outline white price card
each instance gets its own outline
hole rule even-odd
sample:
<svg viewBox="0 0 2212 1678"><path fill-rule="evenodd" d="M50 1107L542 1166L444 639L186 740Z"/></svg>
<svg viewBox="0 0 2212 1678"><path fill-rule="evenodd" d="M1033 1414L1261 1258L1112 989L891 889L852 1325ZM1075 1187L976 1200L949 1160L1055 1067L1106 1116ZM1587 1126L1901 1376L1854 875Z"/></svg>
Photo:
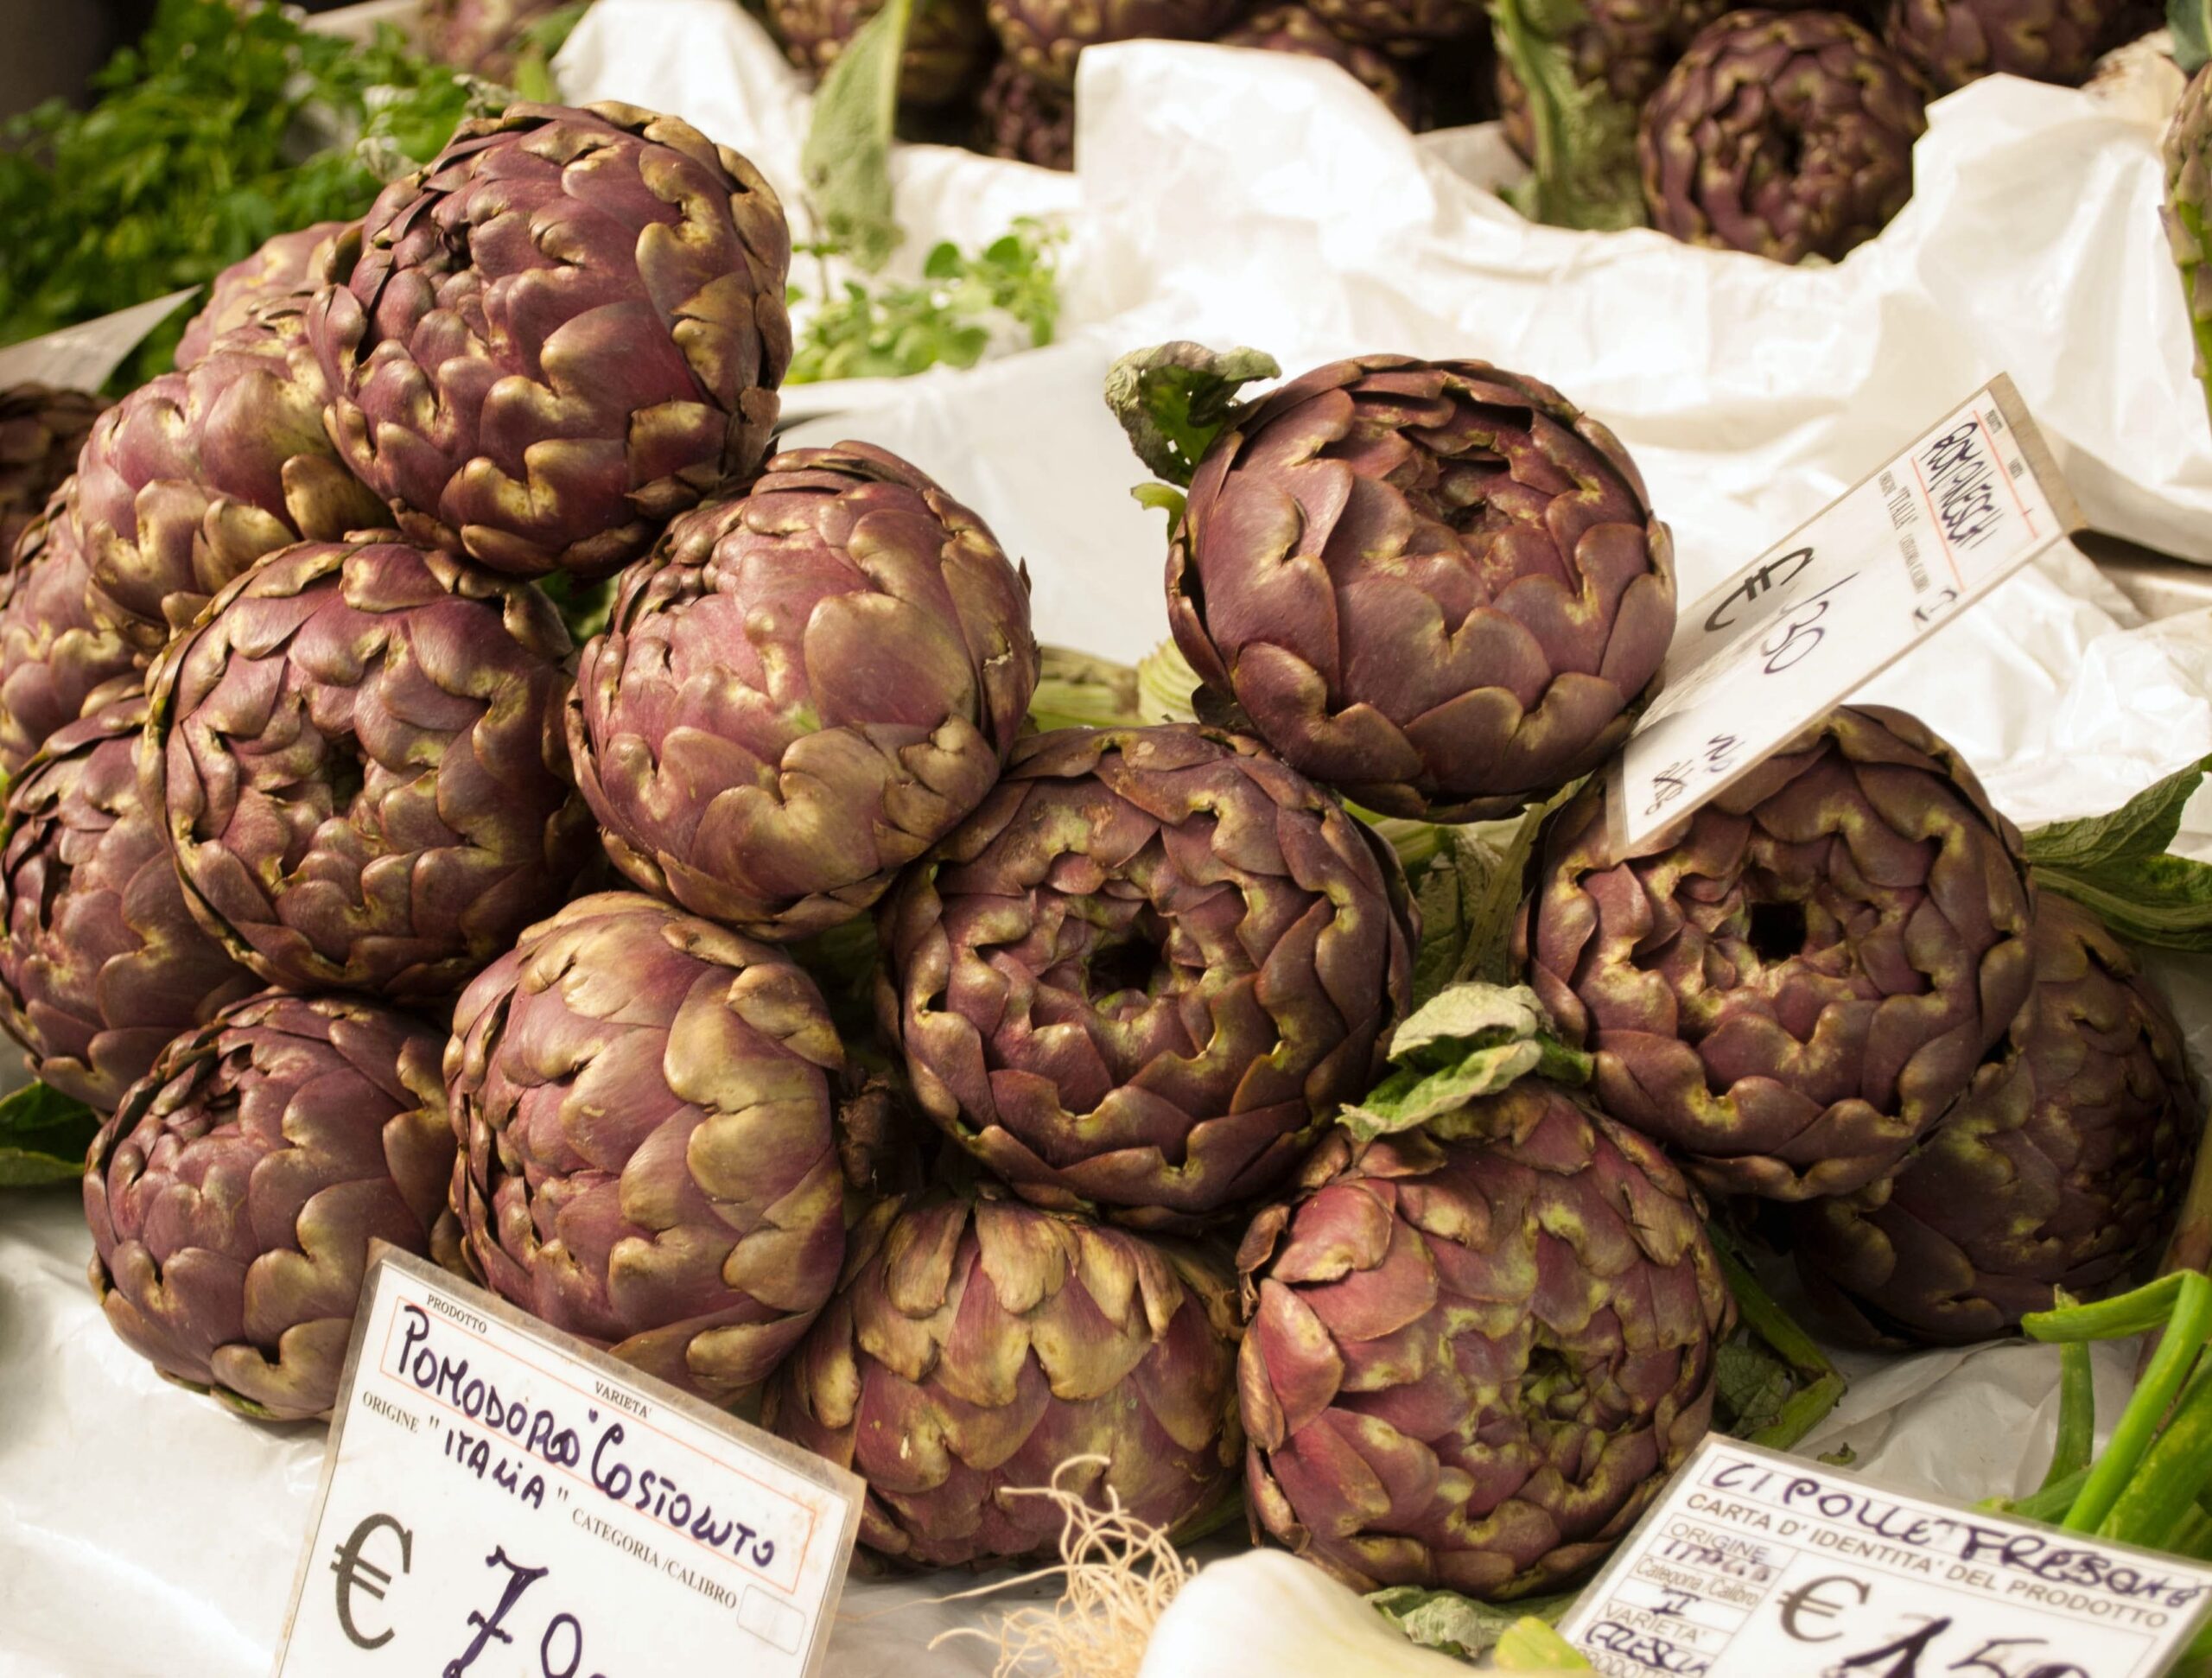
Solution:
<svg viewBox="0 0 2212 1678"><path fill-rule="evenodd" d="M40 383L54 386L97 391L148 334L200 290L194 287L0 349L0 388L23 383Z"/></svg>
<svg viewBox="0 0 2212 1678"><path fill-rule="evenodd" d="M365 1281L316 1506L275 1670L278 1677L639 1678L677 1671L798 1678L818 1669L856 1535L863 1488L857 1478L551 1329L419 1259L385 1247Z"/></svg>
<svg viewBox="0 0 2212 1678"><path fill-rule="evenodd" d="M2000 375L1859 484L1682 613L1665 663L1663 688L1609 772L1613 854L1629 855L1714 796L2003 580L2082 524L2078 510L2009 378Z"/></svg>
<svg viewBox="0 0 2212 1678"><path fill-rule="evenodd" d="M1891 1492L1840 1470L1714 1435L1707 1438L1560 1624L1560 1635L1612 1678L2156 1678L2184 1647L2212 1605L2212 1571L2195 1563L2048 1527Z"/></svg>

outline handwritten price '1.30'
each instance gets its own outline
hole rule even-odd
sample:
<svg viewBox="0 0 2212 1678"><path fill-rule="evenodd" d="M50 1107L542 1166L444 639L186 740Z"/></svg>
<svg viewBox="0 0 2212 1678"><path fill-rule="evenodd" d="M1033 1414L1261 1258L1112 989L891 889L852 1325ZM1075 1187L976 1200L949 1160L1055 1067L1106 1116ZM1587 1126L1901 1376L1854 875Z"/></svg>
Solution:
<svg viewBox="0 0 2212 1678"><path fill-rule="evenodd" d="M1759 650L1764 658L1763 670L1769 675L1778 675L1794 667L1817 647L1827 634L1820 621L1827 615L1834 594L1858 577L1854 571L1796 604L1760 643Z"/></svg>
<svg viewBox="0 0 2212 1678"><path fill-rule="evenodd" d="M1997 467L1986 451L1980 421L1970 417L1927 445L1918 456L1927 490L1946 537L1955 549L1972 549L1985 540L2001 523L1999 505L1994 495Z"/></svg>

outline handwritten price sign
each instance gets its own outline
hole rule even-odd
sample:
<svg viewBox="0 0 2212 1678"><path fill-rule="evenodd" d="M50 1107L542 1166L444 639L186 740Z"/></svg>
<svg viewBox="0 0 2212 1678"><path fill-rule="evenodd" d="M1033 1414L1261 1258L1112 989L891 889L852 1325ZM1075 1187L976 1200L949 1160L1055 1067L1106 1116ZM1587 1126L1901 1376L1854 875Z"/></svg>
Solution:
<svg viewBox="0 0 2212 1678"><path fill-rule="evenodd" d="M2079 513L2009 378L2001 376L1822 512L1684 613L1666 662L1666 685L1611 770L1612 840L1617 855L1638 850L1847 697L1849 694L2080 524Z"/></svg>
<svg viewBox="0 0 2212 1678"><path fill-rule="evenodd" d="M1611 1678L2154 1678L2187 1643L2212 1604L2212 1572L2195 1564L2070 1533L1887 1492L1827 1465L1710 1436L1561 1624L1561 1634Z"/></svg>
<svg viewBox="0 0 2212 1678"><path fill-rule="evenodd" d="M858 1479L550 1329L412 1256L387 1250L369 1275L327 1454L322 1492L297 1578L277 1678L432 1674L446 1678L635 1678L671 1670L726 1670L798 1678L817 1668L856 1533L861 1490Z"/></svg>

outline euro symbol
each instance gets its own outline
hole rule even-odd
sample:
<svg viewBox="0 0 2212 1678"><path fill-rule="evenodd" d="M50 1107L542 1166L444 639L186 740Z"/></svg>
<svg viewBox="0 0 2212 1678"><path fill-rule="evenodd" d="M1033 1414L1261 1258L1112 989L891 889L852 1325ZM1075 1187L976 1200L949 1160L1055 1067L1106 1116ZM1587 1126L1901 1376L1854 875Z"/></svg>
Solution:
<svg viewBox="0 0 2212 1678"><path fill-rule="evenodd" d="M352 1593L356 1588L375 1599L383 1599L392 1578L391 1573L364 1560L361 1553L368 1539L380 1529L387 1529L397 1535L399 1548L399 1573L407 1574L411 1566L411 1533L387 1514L378 1513L364 1519L338 1549L331 1571L339 1577L335 1590L336 1613L342 1630L355 1647L372 1651L391 1641L394 1633L388 1628L374 1637L365 1636L356 1624L353 1615Z"/></svg>
<svg viewBox="0 0 2212 1678"><path fill-rule="evenodd" d="M1815 1579L1788 1593L1782 1599L1781 1620L1783 1631L1795 1640L1809 1643L1835 1641L1841 1634L1837 1631L1815 1636L1799 1630L1800 1616L1810 1615L1821 1619L1834 1618L1847 1605L1827 1600L1818 1594L1826 1585L1839 1585L1856 1592L1858 1603L1863 1605L1868 1600L1869 1588L1865 1582L1847 1576L1832 1575Z"/></svg>

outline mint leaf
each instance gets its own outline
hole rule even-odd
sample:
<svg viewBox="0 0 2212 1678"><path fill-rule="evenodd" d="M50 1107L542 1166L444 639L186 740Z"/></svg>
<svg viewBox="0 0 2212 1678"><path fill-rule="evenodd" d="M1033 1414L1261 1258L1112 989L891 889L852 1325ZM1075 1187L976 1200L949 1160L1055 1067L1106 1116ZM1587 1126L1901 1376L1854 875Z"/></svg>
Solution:
<svg viewBox="0 0 2212 1678"><path fill-rule="evenodd" d="M39 1186L79 1179L86 1170L86 1154L102 1122L88 1106L42 1084L34 1084L0 1100L0 1188Z"/></svg>
<svg viewBox="0 0 2212 1678"><path fill-rule="evenodd" d="M2212 950L2212 866L2168 854L2184 807L2212 764L2207 758L2161 780L2108 815L2053 823L2025 835L2024 849L2036 884L2089 906L2119 935L2137 943L2197 953Z"/></svg>
<svg viewBox="0 0 2212 1678"><path fill-rule="evenodd" d="M1221 353L1184 340L1126 354L1108 372L1104 398L1121 423L1141 461L1160 478L1187 488L1206 449L1236 416L1238 390L1246 383L1280 377L1280 365L1265 353L1243 347Z"/></svg>

